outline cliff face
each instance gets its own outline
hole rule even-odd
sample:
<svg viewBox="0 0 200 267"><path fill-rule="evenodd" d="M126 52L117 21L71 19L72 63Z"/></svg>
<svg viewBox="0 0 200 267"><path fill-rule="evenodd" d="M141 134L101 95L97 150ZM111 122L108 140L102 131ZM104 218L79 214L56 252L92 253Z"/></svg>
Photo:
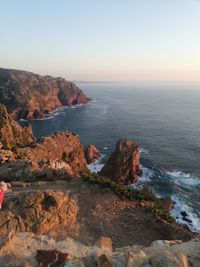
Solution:
<svg viewBox="0 0 200 267"><path fill-rule="evenodd" d="M74 83L66 81L64 78L56 78L49 76L43 76L24 71L6 69L0 68L0 102L7 107L8 111L15 120L22 119L34 119L43 118L47 114L53 110L59 107L64 106L69 106L79 104L86 104L89 100L88 98Z"/></svg>
<svg viewBox="0 0 200 267"><path fill-rule="evenodd" d="M84 152L84 147L81 145L79 136L73 133L67 132L67 131L59 133L46 137L41 140L36 142L35 138L33 135L31 125L23 128L8 115L5 105L0 104L0 179L11 180L27 180L29 181L41 178L44 179L57 179L56 173L60 175L60 178L65 179L69 176L79 176L82 172L87 171L86 162Z"/></svg>
<svg viewBox="0 0 200 267"><path fill-rule="evenodd" d="M25 146L35 141L35 139L32 132L32 128L30 124L29 126L23 128L8 115L6 108L4 105L0 104L0 139L1 145L3 149L10 149L16 146Z"/></svg>
<svg viewBox="0 0 200 267"><path fill-rule="evenodd" d="M140 167L140 162L139 147L137 144L130 140L119 140L116 145L116 148L114 152L113 152L108 160L105 165L100 172L100 175L106 176L113 180L118 182L127 184L137 182L138 178L138 175L142 175L142 171Z"/></svg>
<svg viewBox="0 0 200 267"><path fill-rule="evenodd" d="M69 132L62 132L52 136L46 137L42 140L38 142L22 148L18 147L14 150L10 156L8 161L0 165L0 179L10 181L14 181L18 180L25 181L46 180L50 180L63 179L67 179L67 177L78 176L83 172L87 170L86 161L84 155L84 149L80 142L79 136ZM5 152L8 154L9 150ZM0 152L1 155L1 149Z"/></svg>
<svg viewBox="0 0 200 267"><path fill-rule="evenodd" d="M85 149L85 156L87 164L90 164L94 162L98 159L100 158L101 154L99 150L93 145L92 144L88 146Z"/></svg>

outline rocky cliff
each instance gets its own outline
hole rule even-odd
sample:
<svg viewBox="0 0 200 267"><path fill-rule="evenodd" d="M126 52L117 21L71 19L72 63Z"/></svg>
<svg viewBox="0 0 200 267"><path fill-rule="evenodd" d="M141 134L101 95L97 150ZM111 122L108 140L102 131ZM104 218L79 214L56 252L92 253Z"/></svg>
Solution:
<svg viewBox="0 0 200 267"><path fill-rule="evenodd" d="M64 78L56 78L49 76L43 76L29 72L23 71L6 69L0 68L0 102L7 107L8 111L15 120L22 119L33 119L44 118L45 114L47 114L53 110L59 107L64 106L69 106L79 104L86 104L89 100L88 98L74 83L66 81Z"/></svg>
<svg viewBox="0 0 200 267"><path fill-rule="evenodd" d="M45 180L56 180L58 176L62 179L73 176L78 176L87 169L86 162L84 155L84 149L80 142L80 139L78 135L66 131L45 138L26 147L17 147L12 151L8 150L0 151L0 156L2 152L11 154L8 161L0 165L0 179L8 181L13 181L17 180L22 181Z"/></svg>
<svg viewBox="0 0 200 267"><path fill-rule="evenodd" d="M87 171L86 162L84 152L84 147L81 145L79 136L73 133L67 131L58 133L44 138L36 142L36 141L33 135L31 126L22 127L8 115L5 105L0 104L0 179L8 181L15 180L28 180L49 179L53 180L57 179L56 173L64 178L74 176L79 176L82 172Z"/></svg>
<svg viewBox="0 0 200 267"><path fill-rule="evenodd" d="M0 136L1 148L6 149L12 149L13 147L20 146L26 146L31 143L35 141L35 139L32 132L32 128L30 124L29 126L23 128L15 121L8 115L6 108L4 105L0 104Z"/></svg>
<svg viewBox="0 0 200 267"><path fill-rule="evenodd" d="M136 182L138 179L138 175L142 175L142 171L140 167L140 162L139 147L137 144L130 140L119 140L116 145L115 151L113 152L108 160L105 165L100 172L100 176L101 175L111 178L111 179L120 183L124 183L127 184Z"/></svg>
<svg viewBox="0 0 200 267"><path fill-rule="evenodd" d="M85 149L85 156L87 164L89 164L93 163L98 159L100 158L101 154L99 150L93 145L92 144L88 146Z"/></svg>

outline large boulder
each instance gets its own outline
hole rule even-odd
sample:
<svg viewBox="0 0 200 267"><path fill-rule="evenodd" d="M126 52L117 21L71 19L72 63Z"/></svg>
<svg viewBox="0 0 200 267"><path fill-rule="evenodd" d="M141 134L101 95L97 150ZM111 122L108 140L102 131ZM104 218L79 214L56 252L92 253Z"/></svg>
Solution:
<svg viewBox="0 0 200 267"><path fill-rule="evenodd" d="M62 106L69 106L77 104L83 104L88 103L89 99L74 83L66 81L64 78L57 78L49 76L43 76L29 72L23 71L6 69L0 68L0 95L1 103L6 105L8 111L15 120L22 119L34 119L43 118L47 114L53 110Z"/></svg>
<svg viewBox="0 0 200 267"><path fill-rule="evenodd" d="M3 204L3 208L0 212L0 235L4 235L10 232L27 232L29 231L39 233L44 233L59 225L70 225L75 223L78 210L78 206L76 200L67 193L55 191L48 190L44 191L33 191L26 191L22 193L8 194L6 195L5 200Z"/></svg>
<svg viewBox="0 0 200 267"><path fill-rule="evenodd" d="M88 146L85 149L85 156L87 164L90 164L95 162L101 155L100 151L93 145L92 144Z"/></svg>
<svg viewBox="0 0 200 267"><path fill-rule="evenodd" d="M4 105L0 104L0 138L1 146L0 144L1 149L12 149L13 147L20 146L26 146L35 141L35 137L33 135L31 124L26 127L22 127L15 121L9 116L6 108Z"/></svg>
<svg viewBox="0 0 200 267"><path fill-rule="evenodd" d="M114 152L113 152L108 160L105 165L100 172L100 175L108 177L114 181L125 184L135 183L138 179L138 175L142 175L142 171L140 167L140 159L139 148L137 144L130 140L119 140L116 145L116 148Z"/></svg>

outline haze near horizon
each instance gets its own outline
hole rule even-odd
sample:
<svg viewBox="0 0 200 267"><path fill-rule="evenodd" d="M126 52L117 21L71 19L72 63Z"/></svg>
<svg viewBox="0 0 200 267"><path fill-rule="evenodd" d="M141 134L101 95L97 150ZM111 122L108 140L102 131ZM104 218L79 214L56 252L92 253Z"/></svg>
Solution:
<svg viewBox="0 0 200 267"><path fill-rule="evenodd" d="M20 69L42 74L49 74L55 76L63 76L70 80L91 81L199 81L200 73L200 35L198 34L200 26L200 0L170 0L166 1L154 0L124 0L97 1L87 0L58 0L29 1L21 0L17 1L7 0L1 0L0 5L1 16L0 21L1 28L0 57L0 67Z"/></svg>

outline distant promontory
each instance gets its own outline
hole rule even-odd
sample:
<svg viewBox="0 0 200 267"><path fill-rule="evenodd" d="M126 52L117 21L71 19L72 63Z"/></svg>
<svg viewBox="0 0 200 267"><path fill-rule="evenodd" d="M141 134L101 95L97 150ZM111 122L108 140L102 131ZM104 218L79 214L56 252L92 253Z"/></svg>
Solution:
<svg viewBox="0 0 200 267"><path fill-rule="evenodd" d="M0 68L0 102L6 106L8 111L12 118L16 120L23 119L40 119L45 117L49 113L57 108L64 106L69 106L87 103L90 99L86 96L82 90L77 87L74 83L67 81L63 78L59 77L57 78L50 76L44 76L25 71L8 69Z"/></svg>

